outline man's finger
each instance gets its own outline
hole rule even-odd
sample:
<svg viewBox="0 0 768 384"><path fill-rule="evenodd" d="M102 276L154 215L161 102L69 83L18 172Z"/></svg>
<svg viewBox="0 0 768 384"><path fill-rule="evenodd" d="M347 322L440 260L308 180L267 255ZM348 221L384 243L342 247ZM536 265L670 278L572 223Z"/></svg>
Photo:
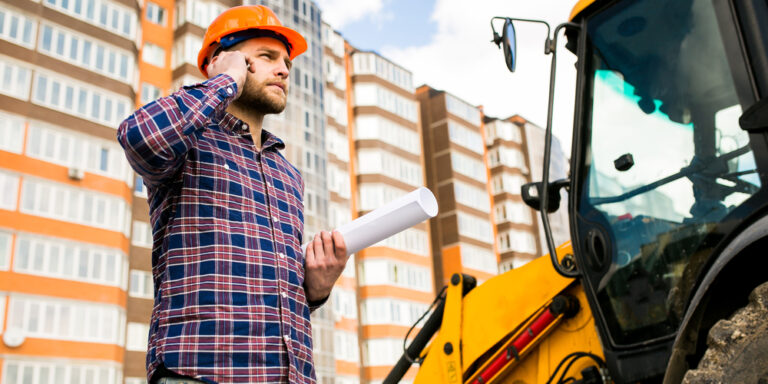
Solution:
<svg viewBox="0 0 768 384"><path fill-rule="evenodd" d="M315 259L314 245L314 241L312 241L307 245L305 255L305 264L309 264L314 263Z"/></svg>
<svg viewBox="0 0 768 384"><path fill-rule="evenodd" d="M334 253L334 247L332 238L330 233L326 231L322 231L321 233L324 253L326 257L331 258L335 256Z"/></svg>
<svg viewBox="0 0 768 384"><path fill-rule="evenodd" d="M324 263L326 258L324 253L322 240L319 234L315 234L313 241L314 252L315 260L315 264L319 264Z"/></svg>
<svg viewBox="0 0 768 384"><path fill-rule="evenodd" d="M345 243L343 237L339 231L333 231L332 235L333 243L334 248L336 257L345 261L348 259L348 255Z"/></svg>

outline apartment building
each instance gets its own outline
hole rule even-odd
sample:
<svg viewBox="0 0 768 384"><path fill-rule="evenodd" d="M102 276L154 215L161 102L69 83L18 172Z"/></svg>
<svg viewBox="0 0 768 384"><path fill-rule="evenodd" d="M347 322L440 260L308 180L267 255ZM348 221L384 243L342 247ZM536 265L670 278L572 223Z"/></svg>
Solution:
<svg viewBox="0 0 768 384"><path fill-rule="evenodd" d="M0 190L0 334L0 382L5 383L122 383L125 354L133 175L115 139L115 127L135 105L141 23L137 3L118 0L9 0L0 4Z"/></svg>
<svg viewBox="0 0 768 384"><path fill-rule="evenodd" d="M526 155L530 165L531 181L542 181L543 167L543 157L545 138L545 129L525 120L523 124L526 140ZM570 230L568 218L568 194L564 189L560 191L561 198L559 209L555 212L549 214L549 221L554 241L556 246L570 240ZM569 173L569 160L563 150L561 143L557 137L553 136L552 139L549 180L554 181L567 178ZM549 253L543 228L538 211L533 211L537 218L538 238L542 253Z"/></svg>
<svg viewBox="0 0 768 384"><path fill-rule="evenodd" d="M499 271L503 272L523 265L534 258L541 255L542 248L538 239L538 220L534 214L535 212L524 203L520 192L523 185L531 181L531 167L529 160L527 138L525 128L526 120L519 116L513 116L503 120L491 117L485 117L486 145L488 149L491 185L493 196L494 215L500 256Z"/></svg>
<svg viewBox="0 0 768 384"><path fill-rule="evenodd" d="M439 212L437 217L430 220L432 253L434 261L435 290L447 284L453 273L465 273L473 276L482 282L498 273L498 261L495 246L495 230L489 185L489 174L487 164L488 153L485 146L482 110L449 93L423 85L415 91L420 104L424 152L428 186L438 198Z"/></svg>

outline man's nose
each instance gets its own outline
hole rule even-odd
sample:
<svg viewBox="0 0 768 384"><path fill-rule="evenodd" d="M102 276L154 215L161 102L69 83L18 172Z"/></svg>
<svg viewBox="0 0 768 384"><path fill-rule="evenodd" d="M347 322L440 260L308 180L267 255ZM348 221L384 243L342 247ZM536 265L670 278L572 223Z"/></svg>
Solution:
<svg viewBox="0 0 768 384"><path fill-rule="evenodd" d="M281 61L277 64L277 65L274 70L275 75L280 77L283 78L287 78L290 72L290 70L285 62Z"/></svg>

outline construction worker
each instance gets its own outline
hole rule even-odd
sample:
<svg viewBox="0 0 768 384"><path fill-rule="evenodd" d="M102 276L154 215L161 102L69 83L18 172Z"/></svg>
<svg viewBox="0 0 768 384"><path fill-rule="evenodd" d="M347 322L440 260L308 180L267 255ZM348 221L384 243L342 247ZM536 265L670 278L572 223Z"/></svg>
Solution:
<svg viewBox="0 0 768 384"><path fill-rule="evenodd" d="M274 13L264 6L238 6L223 12L207 29L198 60L199 68L209 80L180 89L137 110L120 125L117 136L132 167L142 176L148 190L153 239L152 258L155 298L150 325L147 367L150 383L314 383L316 379L313 363L310 312L326 302L334 282L342 272L348 257L343 238L338 232L317 234L302 255L304 183L300 172L281 155L285 143L261 126L265 114L279 113L285 108L292 60L308 48L302 35L282 25Z"/></svg>

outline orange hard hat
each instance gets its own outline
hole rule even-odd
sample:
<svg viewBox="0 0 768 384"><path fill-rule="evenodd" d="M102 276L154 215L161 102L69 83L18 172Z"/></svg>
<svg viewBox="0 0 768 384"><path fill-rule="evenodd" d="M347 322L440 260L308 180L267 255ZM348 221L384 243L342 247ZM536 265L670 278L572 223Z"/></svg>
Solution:
<svg viewBox="0 0 768 384"><path fill-rule="evenodd" d="M198 55L198 67L207 78L207 57L217 49L217 44L221 43L221 39L236 32L251 30L270 31L276 34L287 46L291 60L307 50L307 44L302 35L292 29L283 26L273 11L265 6L257 5L235 6L221 13L209 26L204 36L203 43Z"/></svg>

